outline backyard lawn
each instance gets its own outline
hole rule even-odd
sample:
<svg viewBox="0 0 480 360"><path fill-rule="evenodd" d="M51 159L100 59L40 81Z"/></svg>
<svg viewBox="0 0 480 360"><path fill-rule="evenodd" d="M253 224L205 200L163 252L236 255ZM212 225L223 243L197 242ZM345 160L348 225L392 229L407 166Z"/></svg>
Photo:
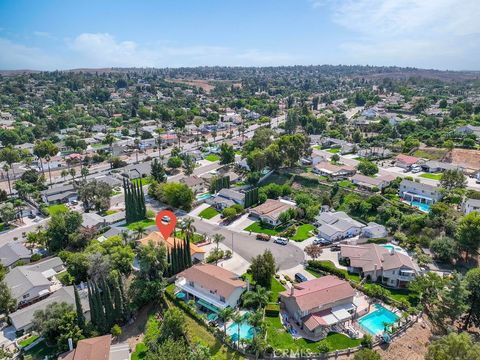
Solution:
<svg viewBox="0 0 480 360"><path fill-rule="evenodd" d="M270 300L273 302L277 302L277 300L279 296L280 293L286 290L286 289L276 278L272 278L272 285L270 290L271 292Z"/></svg>
<svg viewBox="0 0 480 360"><path fill-rule="evenodd" d="M337 333L329 333L326 338L318 342L314 342L301 338L300 338L295 341L291 335L283 326L279 317L278 316L272 317L265 317L265 322L267 330L267 341L274 349L281 350L308 350L314 352L319 352L319 345L325 343L329 346L330 351L339 350L360 345L361 339L351 339L345 335Z"/></svg>
<svg viewBox="0 0 480 360"><path fill-rule="evenodd" d="M205 159L206 160L213 162L218 161L221 159L219 155L215 154L210 154L206 156Z"/></svg>
<svg viewBox="0 0 480 360"><path fill-rule="evenodd" d="M24 340L19 343L20 347L24 348L31 344L39 338L39 335L34 335Z"/></svg>
<svg viewBox="0 0 480 360"><path fill-rule="evenodd" d="M340 152L342 150L338 148L331 148L333 149L328 149L327 152L335 154Z"/></svg>
<svg viewBox="0 0 480 360"><path fill-rule="evenodd" d="M341 187L351 188L355 188L355 185L349 180L345 180L341 181L337 184Z"/></svg>
<svg viewBox="0 0 480 360"><path fill-rule="evenodd" d="M255 222L250 225L243 230L248 231L249 231L253 233L261 233L271 235L276 235L286 229L283 227L273 228L267 225L263 225L259 222Z"/></svg>
<svg viewBox="0 0 480 360"><path fill-rule="evenodd" d="M46 356L49 358L53 356L57 355L57 351L56 347L48 347L45 342L44 340L29 350L24 353L24 358L28 355L30 356L32 360L44 360Z"/></svg>
<svg viewBox="0 0 480 360"><path fill-rule="evenodd" d="M418 304L419 300L419 296L417 293L410 291L407 289L397 289L382 287L389 293L389 297L397 301L407 301L411 306L415 306ZM374 284L365 284L364 287L368 289L368 288L372 286Z"/></svg>
<svg viewBox="0 0 480 360"><path fill-rule="evenodd" d="M310 224L303 224L298 227L297 227L295 235L291 238L291 240L296 241L302 241L312 236L312 232L315 228L316 227Z"/></svg>
<svg viewBox="0 0 480 360"><path fill-rule="evenodd" d="M58 213L63 212L67 212L68 210L67 206L64 204L59 204L55 205L52 205L47 207L47 211L49 214L51 216Z"/></svg>
<svg viewBox="0 0 480 360"><path fill-rule="evenodd" d="M210 219L214 217L220 213L213 207L208 207L200 212L199 215L201 218Z"/></svg>
<svg viewBox="0 0 480 360"><path fill-rule="evenodd" d="M135 230L136 229L138 225L142 224L146 227L149 227L156 224L154 219L146 219L144 220L143 220L128 224L126 227L131 230Z"/></svg>
<svg viewBox="0 0 480 360"><path fill-rule="evenodd" d="M440 181L442 177L442 173L425 173L418 176L420 177L435 180Z"/></svg>

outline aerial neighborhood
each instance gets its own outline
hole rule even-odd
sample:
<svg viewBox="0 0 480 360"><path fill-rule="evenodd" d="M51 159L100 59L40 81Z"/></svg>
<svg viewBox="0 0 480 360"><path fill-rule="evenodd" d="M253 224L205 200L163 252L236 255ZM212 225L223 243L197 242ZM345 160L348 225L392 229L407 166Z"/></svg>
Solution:
<svg viewBox="0 0 480 360"><path fill-rule="evenodd" d="M0 357L28 359L201 359L286 358L295 353L307 358L378 359L364 354L392 359L397 347L422 356L433 351L429 342L461 338L476 351L472 341L480 336L480 89L477 75L452 72L446 82L443 72L389 67L306 66L302 67L122 68L87 69L64 72L15 72L0 75ZM172 233L165 235L161 227L169 225ZM166 356L174 348L179 357ZM162 210L175 215L157 216Z"/></svg>

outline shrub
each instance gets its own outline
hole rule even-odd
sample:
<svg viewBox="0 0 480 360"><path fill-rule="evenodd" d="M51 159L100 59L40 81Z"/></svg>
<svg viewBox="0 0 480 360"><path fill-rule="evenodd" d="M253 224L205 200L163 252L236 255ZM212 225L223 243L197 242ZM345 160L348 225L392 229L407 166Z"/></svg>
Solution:
<svg viewBox="0 0 480 360"><path fill-rule="evenodd" d="M361 345L366 348L371 349L373 344L373 340L371 335L365 334L363 338L362 337Z"/></svg>
<svg viewBox="0 0 480 360"><path fill-rule="evenodd" d="M276 304L270 303L272 304L267 304L267 306L265 308L265 315L271 317L275 317L279 315L280 310L280 306L277 304Z"/></svg>
<svg viewBox="0 0 480 360"><path fill-rule="evenodd" d="M318 270L330 273L331 274L338 276L340 278L345 279L346 277L346 272L347 271L336 268L334 264L329 261L308 260L308 267L312 268L314 270Z"/></svg>
<svg viewBox="0 0 480 360"><path fill-rule="evenodd" d="M384 244L388 242L388 239L384 238L371 238L367 240L367 243L382 244Z"/></svg>
<svg viewBox="0 0 480 360"><path fill-rule="evenodd" d="M320 343L320 344L318 348L319 353L324 354L328 353L330 350L330 348L328 344L324 342Z"/></svg>
<svg viewBox="0 0 480 360"><path fill-rule="evenodd" d="M61 285L67 286L71 285L74 283L75 279L68 271L61 273L56 276L58 280L63 284Z"/></svg>
<svg viewBox="0 0 480 360"><path fill-rule="evenodd" d="M34 262L39 261L42 257L43 256L39 253L35 253L31 256L30 261L30 262Z"/></svg>

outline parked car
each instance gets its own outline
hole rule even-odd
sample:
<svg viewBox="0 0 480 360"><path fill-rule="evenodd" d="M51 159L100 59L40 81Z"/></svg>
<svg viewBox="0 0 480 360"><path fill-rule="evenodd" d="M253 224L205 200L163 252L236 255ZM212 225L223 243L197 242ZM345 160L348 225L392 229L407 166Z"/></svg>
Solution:
<svg viewBox="0 0 480 360"><path fill-rule="evenodd" d="M332 245L334 246L330 247L330 251L336 251L334 252L339 251L341 250L341 249L340 245Z"/></svg>
<svg viewBox="0 0 480 360"><path fill-rule="evenodd" d="M412 169L412 173L418 173L422 171L422 168L420 167L415 167L413 168Z"/></svg>
<svg viewBox="0 0 480 360"><path fill-rule="evenodd" d="M279 237L275 239L274 242L275 243L282 245L287 245L289 240L285 238L281 238Z"/></svg>
<svg viewBox="0 0 480 360"><path fill-rule="evenodd" d="M256 237L257 240L266 241L270 241L271 237L271 235L265 234L257 234Z"/></svg>
<svg viewBox="0 0 480 360"><path fill-rule="evenodd" d="M332 244L333 242L332 240L328 240L322 237L320 237L315 239L314 238L313 244L316 245L320 245L324 246Z"/></svg>
<svg viewBox="0 0 480 360"><path fill-rule="evenodd" d="M304 275L300 273L296 273L294 277L295 277L295 281L298 283L305 282L309 280L304 276Z"/></svg>

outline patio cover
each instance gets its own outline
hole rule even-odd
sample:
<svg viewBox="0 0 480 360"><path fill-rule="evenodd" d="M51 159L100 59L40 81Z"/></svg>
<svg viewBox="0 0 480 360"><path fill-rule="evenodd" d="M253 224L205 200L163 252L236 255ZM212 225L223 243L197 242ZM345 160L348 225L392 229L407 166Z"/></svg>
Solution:
<svg viewBox="0 0 480 360"><path fill-rule="evenodd" d="M333 310L332 308L332 313L337 320L340 321L346 320L350 318L351 318L351 314L346 310L345 309L341 309Z"/></svg>
<svg viewBox="0 0 480 360"><path fill-rule="evenodd" d="M212 311L216 313L217 313L221 310L219 308L213 305L202 299L200 299L196 302L199 304Z"/></svg>

